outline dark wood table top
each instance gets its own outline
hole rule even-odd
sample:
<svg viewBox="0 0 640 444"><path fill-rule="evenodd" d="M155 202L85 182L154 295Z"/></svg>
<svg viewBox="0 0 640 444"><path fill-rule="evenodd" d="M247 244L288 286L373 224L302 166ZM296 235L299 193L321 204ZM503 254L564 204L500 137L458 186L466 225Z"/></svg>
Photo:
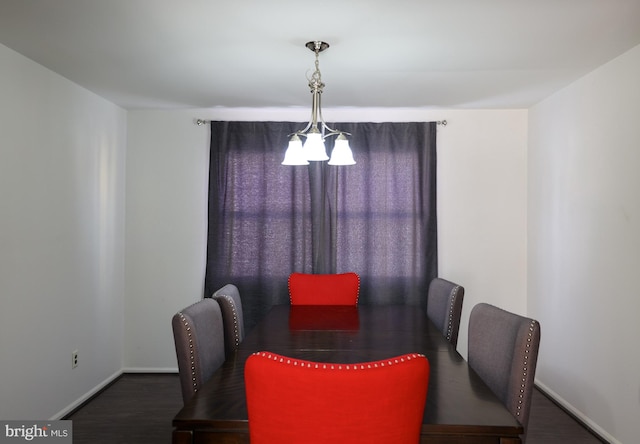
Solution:
<svg viewBox="0 0 640 444"><path fill-rule="evenodd" d="M248 442L248 426L243 377L245 360L252 353L265 350L297 358L323 362L350 363L378 360L406 353L417 352L426 355L430 363L431 371L422 432L424 442L449 443L519 443L522 427L430 321L420 307L408 306L369 306L351 307L323 306L286 306L274 306L266 317L248 334L238 349L174 418L173 443L202 442Z"/></svg>

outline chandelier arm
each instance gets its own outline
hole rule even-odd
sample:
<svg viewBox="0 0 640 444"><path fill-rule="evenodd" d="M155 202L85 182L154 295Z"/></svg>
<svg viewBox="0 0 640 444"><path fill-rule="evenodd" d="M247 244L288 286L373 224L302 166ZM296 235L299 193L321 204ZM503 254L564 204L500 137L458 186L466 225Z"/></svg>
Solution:
<svg viewBox="0 0 640 444"><path fill-rule="evenodd" d="M341 135L350 136L353 134L344 131L332 129L322 122L326 130L330 131L329 132L324 134L323 139L325 139L331 136L336 136Z"/></svg>
<svg viewBox="0 0 640 444"><path fill-rule="evenodd" d="M312 124L311 120L309 123L307 123L306 127L302 129L289 134L288 133L288 137L290 137L294 135L302 136L306 137L307 135L308 130L311 128Z"/></svg>

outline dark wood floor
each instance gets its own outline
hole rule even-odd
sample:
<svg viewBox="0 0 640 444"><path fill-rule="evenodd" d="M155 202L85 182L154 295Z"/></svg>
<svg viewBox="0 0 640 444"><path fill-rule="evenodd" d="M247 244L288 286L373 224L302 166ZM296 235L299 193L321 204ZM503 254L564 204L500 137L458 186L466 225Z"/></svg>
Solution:
<svg viewBox="0 0 640 444"><path fill-rule="evenodd" d="M171 421L182 405L179 380L177 374L125 374L89 402L67 418L73 421L73 444L171 444ZM533 397L527 444L560 443L599 444L603 442L588 431L540 392L536 390Z"/></svg>

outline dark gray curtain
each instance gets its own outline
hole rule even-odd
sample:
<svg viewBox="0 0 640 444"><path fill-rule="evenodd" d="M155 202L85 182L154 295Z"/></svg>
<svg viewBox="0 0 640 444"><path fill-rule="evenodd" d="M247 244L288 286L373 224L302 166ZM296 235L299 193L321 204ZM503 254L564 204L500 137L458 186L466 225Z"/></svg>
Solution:
<svg viewBox="0 0 640 444"><path fill-rule="evenodd" d="M246 327L251 328L273 304L288 303L287 278L292 271L315 273L357 272L361 278L361 304L411 304L425 306L428 283L437 275L436 166L436 122L386 123L335 123L340 130L351 133L350 142L357 164L353 166L331 166L324 162L313 162L308 166L281 166L289 135L303 127L304 123L282 122L211 122L209 221L205 291L207 296L228 282L238 286L242 298ZM327 141L329 154L333 141L330 137Z"/></svg>

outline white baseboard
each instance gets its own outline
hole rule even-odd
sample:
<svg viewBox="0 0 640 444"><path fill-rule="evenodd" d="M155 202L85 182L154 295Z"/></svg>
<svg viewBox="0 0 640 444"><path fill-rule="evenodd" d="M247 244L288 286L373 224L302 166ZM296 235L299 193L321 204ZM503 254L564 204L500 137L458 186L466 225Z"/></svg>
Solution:
<svg viewBox="0 0 640 444"><path fill-rule="evenodd" d="M124 372L118 371L111 375L102 382L96 386L91 390L61 410L50 418L48 420L58 420L62 418L67 415L80 406L85 402L98 393L120 376Z"/></svg>
<svg viewBox="0 0 640 444"><path fill-rule="evenodd" d="M611 444L623 444L617 440L606 431L584 414L584 413L577 409L555 392L543 383L536 379L535 384L541 391L555 402L561 406L578 420L588 427L592 432L596 434L602 439Z"/></svg>

